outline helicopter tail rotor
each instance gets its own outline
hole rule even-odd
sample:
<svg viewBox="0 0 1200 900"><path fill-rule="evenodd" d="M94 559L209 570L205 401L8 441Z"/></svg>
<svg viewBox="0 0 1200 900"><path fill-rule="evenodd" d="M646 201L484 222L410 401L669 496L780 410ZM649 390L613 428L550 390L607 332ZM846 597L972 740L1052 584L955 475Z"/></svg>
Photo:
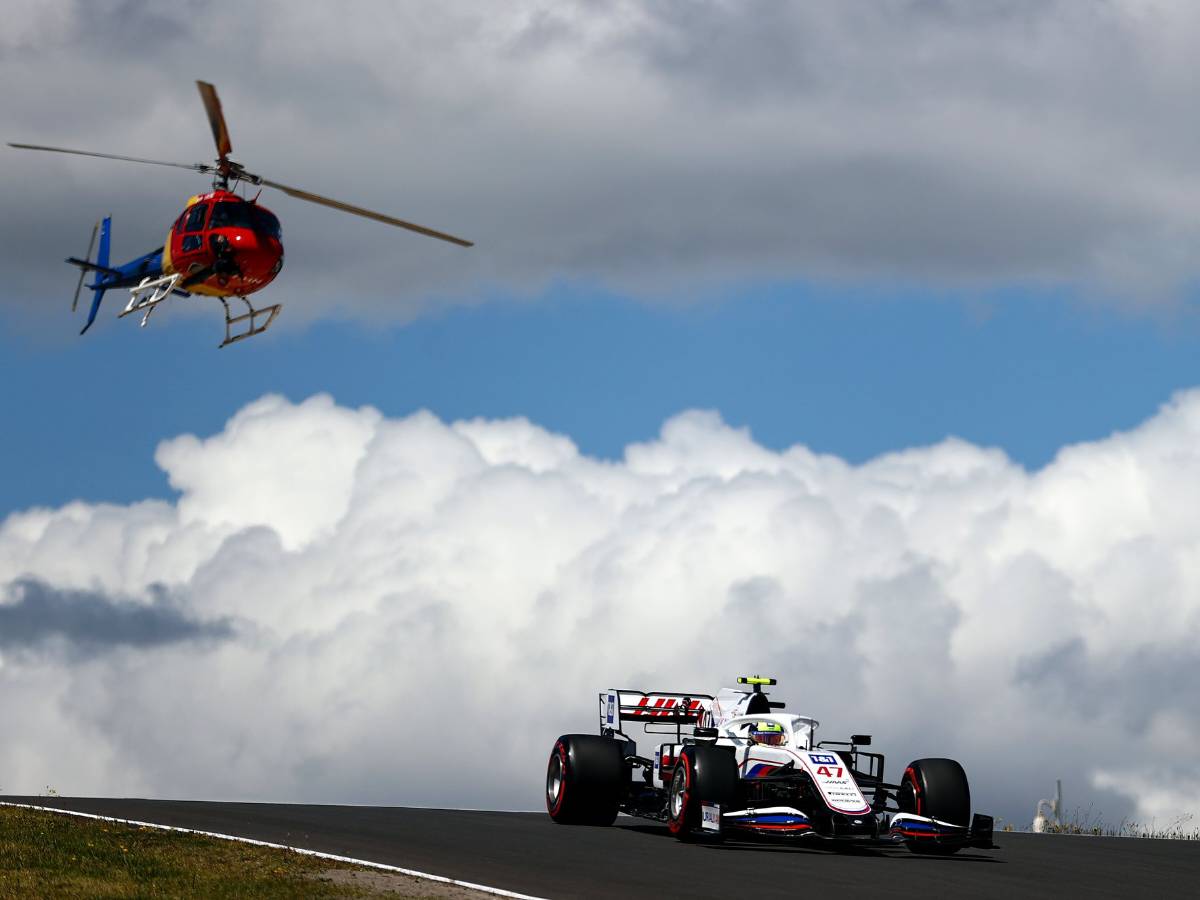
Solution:
<svg viewBox="0 0 1200 900"><path fill-rule="evenodd" d="M79 278L74 294L71 308L72 312L76 312L79 297L83 284L84 279L88 270L81 265ZM89 242L89 246L84 257L85 262L89 261L94 247L97 234L101 223L98 220L94 225Z"/></svg>
<svg viewBox="0 0 1200 900"><path fill-rule="evenodd" d="M111 216L105 218L94 228L87 256L82 260L72 257L65 261L82 269L72 306L72 310L76 309L79 294L86 272L94 271L98 276L92 287L93 299L86 322L80 334L85 333L94 322L101 302L108 287L103 285L104 277L120 273L110 267L111 225ZM90 261L91 249L99 230L99 245L96 262Z"/></svg>

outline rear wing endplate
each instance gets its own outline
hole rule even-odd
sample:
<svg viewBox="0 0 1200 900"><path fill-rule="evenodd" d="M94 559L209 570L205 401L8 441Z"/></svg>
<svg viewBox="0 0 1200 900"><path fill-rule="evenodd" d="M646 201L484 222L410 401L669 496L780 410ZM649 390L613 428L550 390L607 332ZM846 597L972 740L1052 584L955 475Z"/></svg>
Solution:
<svg viewBox="0 0 1200 900"><path fill-rule="evenodd" d="M655 725L668 726L673 731L684 725L705 725L711 718L713 696L698 693L650 692L622 689L610 689L599 694L600 731L610 730L615 733L623 733L625 726L631 723L641 724L649 731L661 730L650 727Z"/></svg>

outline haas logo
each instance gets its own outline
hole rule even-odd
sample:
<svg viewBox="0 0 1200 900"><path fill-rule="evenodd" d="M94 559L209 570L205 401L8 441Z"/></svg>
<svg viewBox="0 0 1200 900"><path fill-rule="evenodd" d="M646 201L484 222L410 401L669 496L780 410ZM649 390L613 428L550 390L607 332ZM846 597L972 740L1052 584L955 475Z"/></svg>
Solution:
<svg viewBox="0 0 1200 900"><path fill-rule="evenodd" d="M673 698L657 698L651 707L648 697L641 697L632 715L651 717L672 715L685 711L683 704ZM686 709L686 714L698 714L701 710L701 700L689 700Z"/></svg>

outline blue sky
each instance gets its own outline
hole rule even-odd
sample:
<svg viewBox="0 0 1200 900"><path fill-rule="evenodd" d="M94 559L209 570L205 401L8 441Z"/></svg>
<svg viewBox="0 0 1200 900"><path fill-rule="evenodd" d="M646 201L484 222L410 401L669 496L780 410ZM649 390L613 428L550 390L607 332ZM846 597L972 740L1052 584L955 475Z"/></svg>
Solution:
<svg viewBox="0 0 1200 900"><path fill-rule="evenodd" d="M170 170L4 149L0 196L23 216L0 220L4 370L5 465L24 474L0 486L0 511L79 498L122 501L169 492L151 458L156 442L179 433L213 434L243 403L270 390L297 399L325 390L343 404L372 404L393 415L425 407L445 418L519 415L572 437L586 453L612 457L684 408L713 408L772 448L799 443L855 461L952 435L1003 448L1024 466L1041 467L1060 446L1135 425L1194 377L1197 323L1186 303L1200 231L1190 193L1197 147L1189 128L1195 73L1164 47L1194 24L1184 13L1160 30L1119 4L1105 14L1070 4L1003 3L953 12L914 1L895 16L852 5L783 5L752 17L725 2L622 10L621 4L516 4L503 13L469 2L420 17L379 6L350 17L315 6L235 8L241 29L220 27L222 2L207 17L135 2L94 23L65 1L22 8L0 43L0 72L39 86L0 99L4 138L189 162L212 150L193 77L218 83L237 158L258 172L467 236L478 243L468 252L266 193L283 222L288 264L263 301L285 303L284 319L269 337L216 353L217 315L159 313L145 332L113 319L121 298L110 295L93 332L79 340L65 306L74 275L59 260L79 251L92 220L114 213L114 254L124 260L152 248L200 178ZM179 71L179 59L202 60L203 71Z"/></svg>
<svg viewBox="0 0 1200 900"><path fill-rule="evenodd" d="M534 301L495 301L389 327L321 322L216 351L220 321L215 302L205 315L158 315L144 331L131 320L117 321L110 297L97 328L78 338L66 302L43 305L42 328L61 330L59 338L6 328L0 355L0 372L8 385L0 410L9 427L0 458L9 473L0 493L0 511L81 499L123 502L172 493L152 457L157 441L182 433L212 434L244 403L272 391L296 400L327 391L342 405L369 404L394 417L425 407L445 419L522 416L571 437L586 454L614 458L631 442L652 438L667 417L688 408L714 409L773 449L799 443L858 462L891 450L936 442L949 435L1002 449L1026 467L1039 468L1064 444L1095 439L1138 424L1178 389L1195 384L1200 332L1196 318L1179 313L1168 318L1089 304L1067 295L1015 290L969 299L915 289L890 293L782 284L753 286L702 306L664 308L567 286Z"/></svg>

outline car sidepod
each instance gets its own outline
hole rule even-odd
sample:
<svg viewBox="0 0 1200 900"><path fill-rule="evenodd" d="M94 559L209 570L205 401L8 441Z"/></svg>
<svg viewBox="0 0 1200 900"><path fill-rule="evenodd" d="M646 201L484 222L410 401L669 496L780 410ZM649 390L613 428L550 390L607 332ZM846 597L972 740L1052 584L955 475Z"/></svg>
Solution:
<svg viewBox="0 0 1200 900"><path fill-rule="evenodd" d="M738 750L743 808L728 810L721 817L722 828L735 832L791 837L815 836L840 839L871 840L878 837L879 825L876 815L859 788L851 769L836 752L751 745Z"/></svg>

